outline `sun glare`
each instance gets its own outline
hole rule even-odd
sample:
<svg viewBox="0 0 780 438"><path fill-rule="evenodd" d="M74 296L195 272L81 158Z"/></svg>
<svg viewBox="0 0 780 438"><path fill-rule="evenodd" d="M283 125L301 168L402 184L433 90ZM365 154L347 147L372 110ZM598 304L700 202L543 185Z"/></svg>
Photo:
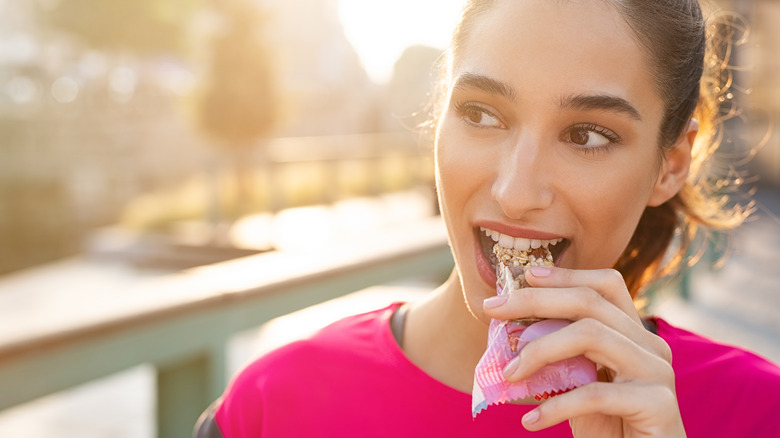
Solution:
<svg viewBox="0 0 780 438"><path fill-rule="evenodd" d="M452 27L456 20L463 0L339 0L339 16L348 39L358 53L369 76L376 82L386 82L391 76L394 63L407 47L419 44L444 49L447 45Z"/></svg>

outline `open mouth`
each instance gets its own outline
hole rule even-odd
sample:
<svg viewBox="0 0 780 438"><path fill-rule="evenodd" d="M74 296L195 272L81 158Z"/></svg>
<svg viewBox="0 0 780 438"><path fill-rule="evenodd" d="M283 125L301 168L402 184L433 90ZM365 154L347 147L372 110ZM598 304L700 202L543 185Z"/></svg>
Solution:
<svg viewBox="0 0 780 438"><path fill-rule="evenodd" d="M532 251L538 248L548 248L553 257L553 260L556 266L558 265L559 257L569 245L570 241L562 238L551 240L536 240L509 236L496 231L480 227L477 231L482 251L485 257L489 262L494 270L498 262L496 255L494 254L493 247L497 244L506 248L513 248L519 251Z"/></svg>

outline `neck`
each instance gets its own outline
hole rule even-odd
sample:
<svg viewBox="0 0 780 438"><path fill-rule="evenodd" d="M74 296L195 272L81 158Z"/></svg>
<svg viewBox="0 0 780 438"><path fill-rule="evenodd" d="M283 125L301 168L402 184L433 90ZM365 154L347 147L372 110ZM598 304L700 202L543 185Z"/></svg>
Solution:
<svg viewBox="0 0 780 438"><path fill-rule="evenodd" d="M468 309L462 291L459 276L454 272L444 284L420 301L413 303L409 309L403 336L403 348L410 360L432 377L447 385L464 392L470 393L473 385L474 369L485 350L487 337L487 325L477 319Z"/></svg>

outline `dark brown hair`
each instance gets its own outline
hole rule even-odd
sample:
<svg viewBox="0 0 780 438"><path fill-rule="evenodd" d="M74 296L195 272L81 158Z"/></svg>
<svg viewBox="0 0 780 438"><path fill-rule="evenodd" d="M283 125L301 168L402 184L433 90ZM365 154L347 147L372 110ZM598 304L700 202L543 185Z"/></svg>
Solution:
<svg viewBox="0 0 780 438"><path fill-rule="evenodd" d="M730 182L708 175L708 162L720 142L722 121L726 118L720 110L720 103L728 91L731 79L728 71L729 37L722 32L728 31L716 15L705 21L699 0L604 0L618 10L634 33L639 44L645 48L656 90L664 104L664 112L658 135L659 156L663 156L687 130L691 118L696 118L700 127L692 152L692 162L688 180L679 193L661 206L646 208L627 247L614 266L622 274L633 297L637 297L644 286L663 275L677 270L683 263L701 224L716 229L729 229L743 222L749 213L749 207L732 206L721 189ZM446 93L446 82L458 51L469 37L474 21L500 0L467 0L453 34L451 43L442 67L443 80L434 109L434 124L438 119Z"/></svg>

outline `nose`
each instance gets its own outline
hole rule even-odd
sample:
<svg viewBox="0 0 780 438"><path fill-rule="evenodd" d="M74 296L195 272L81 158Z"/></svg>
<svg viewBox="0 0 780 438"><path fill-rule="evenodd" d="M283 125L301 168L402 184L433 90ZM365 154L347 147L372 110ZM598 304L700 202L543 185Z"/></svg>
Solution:
<svg viewBox="0 0 780 438"><path fill-rule="evenodd" d="M499 204L506 215L511 218L521 218L524 214L549 207L553 200L554 194L551 183L554 173L553 165L540 139L532 135L521 135L511 146L504 150L506 156L500 157L497 167L497 173L491 189L492 196Z"/></svg>

